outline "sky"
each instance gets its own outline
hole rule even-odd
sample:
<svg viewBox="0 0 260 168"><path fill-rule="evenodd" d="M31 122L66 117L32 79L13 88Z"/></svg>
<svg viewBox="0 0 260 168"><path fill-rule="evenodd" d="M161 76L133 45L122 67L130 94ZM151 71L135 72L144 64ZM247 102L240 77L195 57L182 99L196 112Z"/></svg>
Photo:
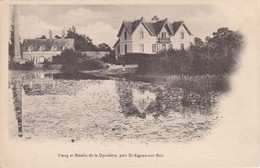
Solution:
<svg viewBox="0 0 260 168"><path fill-rule="evenodd" d="M117 39L117 34L123 21L123 20L130 21L144 17L145 21L149 21L155 14L160 19L168 18L168 22L183 20L195 37L200 37L203 41L206 36L212 36L212 33L221 27L228 27L234 30L234 29L224 15L216 6L204 5L19 5L17 8L19 25L20 39L26 39L35 38L44 35L48 38L49 30L52 30L53 36L57 35L61 36L62 30L68 30L73 25L74 25L78 33L87 35L92 39L94 44L106 43L112 47Z"/></svg>

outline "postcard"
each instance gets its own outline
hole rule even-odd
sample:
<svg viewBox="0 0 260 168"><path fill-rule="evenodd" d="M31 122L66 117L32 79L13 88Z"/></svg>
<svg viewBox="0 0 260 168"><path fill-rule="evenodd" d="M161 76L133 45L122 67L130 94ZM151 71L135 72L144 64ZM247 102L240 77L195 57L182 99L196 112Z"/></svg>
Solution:
<svg viewBox="0 0 260 168"><path fill-rule="evenodd" d="M259 24L259 1L182 1L136 1L126 2L106 1L1 1L0 48L1 78L0 149L0 167L6 168L55 167L125 167L255 167L259 166L260 110L259 42L258 34Z"/></svg>

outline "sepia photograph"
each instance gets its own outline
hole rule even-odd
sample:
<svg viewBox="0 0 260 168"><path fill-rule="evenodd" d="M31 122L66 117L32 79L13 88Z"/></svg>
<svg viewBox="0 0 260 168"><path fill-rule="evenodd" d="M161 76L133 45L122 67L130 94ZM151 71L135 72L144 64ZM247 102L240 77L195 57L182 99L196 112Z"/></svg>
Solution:
<svg viewBox="0 0 260 168"><path fill-rule="evenodd" d="M48 143L82 146L92 144L109 147L118 146L111 151L101 152L79 152L64 152L55 150L55 159L94 157L105 159L133 159L151 159L155 162L164 158L169 164L165 161L163 167L174 166L168 161L171 157L167 151L167 147L178 146L176 153L181 153L181 146L186 146L210 142L217 137L228 142L228 132L239 133L232 130L242 121L228 115L227 110L223 110L222 103L228 100L237 82L232 82L235 75L241 71L244 50L248 48L248 38L247 33L243 27L246 19L237 20L228 16L225 11L238 12L238 8L233 7L223 10L222 5L212 4L104 4L100 3L96 4L28 3L9 3L6 17L8 29L5 42L8 50L6 79L9 87L5 89L6 95L7 109L3 111L7 117L5 121L7 140L15 144L35 145L39 147ZM194 145L198 148L205 148L213 152L217 147L210 147L212 143L205 145ZM139 151L144 147L152 147L156 145L157 152ZM126 146L141 145L135 148L137 152L127 152ZM244 108L242 101L232 101L237 108ZM189 162L189 166L198 166L204 163ZM237 110L232 110L237 112L238 118L251 113L243 114ZM131 165L121 163L117 167L128 167ZM227 148L223 146L218 149L224 152ZM214 167L215 163L209 164L209 158L206 165ZM239 129L241 135L247 132L243 129ZM138 166L151 167L150 163ZM219 136L215 135L222 129L223 133ZM252 114L257 106L251 106ZM184 156L193 157L193 152ZM242 165L251 165L256 162L250 162ZM257 95L252 103L259 100ZM246 75L249 82L252 77ZM240 96L247 100L247 95ZM246 18L241 16L237 13L236 17ZM163 151L158 150L162 144ZM259 144L259 140L251 144ZM177 166L185 166L184 162ZM251 140L257 140L254 135ZM199 157L204 157L200 151ZM221 165L220 159L216 165ZM230 159L227 165L232 165ZM229 123L230 127L222 123ZM14 167L19 167L17 162Z"/></svg>
<svg viewBox="0 0 260 168"><path fill-rule="evenodd" d="M222 18L218 18L217 9L209 5L187 6L122 6L109 5L79 6L14 5L12 13L9 49L9 88L10 118L10 136L28 141L40 139L50 139L74 142L81 141L126 141L132 143L137 142L176 142L197 141L207 136L217 124L218 119L222 117L217 110L218 102L225 93L229 91L229 85L228 80L231 72L235 70L236 64L239 58L239 54L244 45L243 37L238 28L233 30L226 25ZM197 29L201 24L205 25L205 31ZM190 17L198 14L200 18ZM122 15L118 16L123 11Z"/></svg>

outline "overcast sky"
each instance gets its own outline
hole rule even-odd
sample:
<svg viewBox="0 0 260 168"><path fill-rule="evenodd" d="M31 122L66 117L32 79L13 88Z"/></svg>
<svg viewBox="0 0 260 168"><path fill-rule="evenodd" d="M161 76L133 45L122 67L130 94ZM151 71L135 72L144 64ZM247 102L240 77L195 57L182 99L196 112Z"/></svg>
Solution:
<svg viewBox="0 0 260 168"><path fill-rule="evenodd" d="M212 32L216 31L219 27L228 27L232 29L225 17L217 7L206 5L148 5L73 5L18 5L19 29L21 39L35 38L45 34L48 39L48 34L49 30L53 30L53 36L57 35L61 36L62 29L66 30L73 25L75 26L78 33L87 35L92 39L94 44L105 43L109 44L111 47L116 42L117 38L116 36L118 32L123 20L134 20L134 18L138 19L145 16L145 20L148 21L155 15L160 19L168 18L169 22L183 20L195 37L199 37L204 40L207 35L212 36Z"/></svg>

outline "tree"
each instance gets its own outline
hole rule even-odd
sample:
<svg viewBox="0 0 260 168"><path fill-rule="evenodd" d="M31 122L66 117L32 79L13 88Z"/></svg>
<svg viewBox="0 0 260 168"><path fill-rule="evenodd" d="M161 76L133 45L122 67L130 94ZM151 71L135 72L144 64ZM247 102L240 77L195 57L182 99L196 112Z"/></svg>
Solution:
<svg viewBox="0 0 260 168"><path fill-rule="evenodd" d="M111 52L111 49L109 45L105 43L102 43L98 45L98 50L101 51L106 51Z"/></svg>
<svg viewBox="0 0 260 168"><path fill-rule="evenodd" d="M80 34L77 33L74 26L71 26L73 27L68 30L67 29L67 34L65 38L73 38L75 41L75 50L84 51L96 51L98 50L97 46L95 46L92 42L92 38L91 40L88 36Z"/></svg>
<svg viewBox="0 0 260 168"><path fill-rule="evenodd" d="M190 46L189 51L193 61L193 72L200 74L226 74L232 71L234 66L237 61L238 57L240 51L243 46L243 40L242 35L238 32L233 31L226 28L220 28L214 33L212 38L207 36L204 43L198 38L194 38L195 44Z"/></svg>
<svg viewBox="0 0 260 168"><path fill-rule="evenodd" d="M196 37L194 39L194 45L199 47L203 47L204 43L200 38Z"/></svg>

